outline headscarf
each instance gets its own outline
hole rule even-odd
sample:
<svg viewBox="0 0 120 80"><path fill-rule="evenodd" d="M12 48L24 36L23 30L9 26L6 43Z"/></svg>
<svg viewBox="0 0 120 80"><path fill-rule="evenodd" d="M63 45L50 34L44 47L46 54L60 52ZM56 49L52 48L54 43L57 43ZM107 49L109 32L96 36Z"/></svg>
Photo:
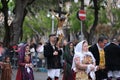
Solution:
<svg viewBox="0 0 120 80"><path fill-rule="evenodd" d="M83 41L84 42L87 40L84 40L80 42L76 45L75 50L75 54L78 53L82 52Z"/></svg>
<svg viewBox="0 0 120 80"><path fill-rule="evenodd" d="M19 55L18 59L19 57L19 62L24 62L25 53L25 49L27 45L28 47L28 44L25 44L20 47Z"/></svg>

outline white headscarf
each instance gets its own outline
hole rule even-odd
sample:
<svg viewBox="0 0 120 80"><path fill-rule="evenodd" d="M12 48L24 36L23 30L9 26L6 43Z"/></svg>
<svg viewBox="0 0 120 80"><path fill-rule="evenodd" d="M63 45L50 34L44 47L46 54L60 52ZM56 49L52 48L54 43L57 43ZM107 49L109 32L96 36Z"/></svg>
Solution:
<svg viewBox="0 0 120 80"><path fill-rule="evenodd" d="M84 42L87 40L84 40L80 42L76 45L75 49L75 53L79 53L82 52L83 41Z"/></svg>

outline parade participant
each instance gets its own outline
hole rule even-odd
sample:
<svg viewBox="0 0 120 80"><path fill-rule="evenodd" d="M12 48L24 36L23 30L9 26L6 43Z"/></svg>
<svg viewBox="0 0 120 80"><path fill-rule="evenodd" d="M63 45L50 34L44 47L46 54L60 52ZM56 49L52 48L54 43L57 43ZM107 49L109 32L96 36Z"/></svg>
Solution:
<svg viewBox="0 0 120 80"><path fill-rule="evenodd" d="M105 55L104 48L108 41L106 37L105 36L101 36L98 38L98 42L90 47L89 49L92 53L96 60L96 65L100 66L99 67L99 70L95 72L96 76L96 80L100 80L107 79L107 71L105 67L106 63L105 65Z"/></svg>
<svg viewBox="0 0 120 80"><path fill-rule="evenodd" d="M24 79L25 71L24 67L26 66L21 65L25 63L24 58L25 58L25 54L26 55L32 56L31 55L30 53L30 49L29 45L25 44L23 45L22 45L19 52L18 63L18 69L16 77L16 80L27 80L25 79ZM31 57L30 58L30 64L28 65L31 65Z"/></svg>
<svg viewBox="0 0 120 80"><path fill-rule="evenodd" d="M3 62L2 64L1 62L1 68L2 66L1 70L2 68L1 80L12 80L12 76L11 73L12 75L12 70L10 62L10 57L6 56L4 61Z"/></svg>
<svg viewBox="0 0 120 80"><path fill-rule="evenodd" d="M56 35L55 34L51 34L50 36L49 34L49 42L45 44L47 45L44 45L44 55L47 59L47 64L48 72L48 76L47 80L53 80L51 79L58 80L59 80L61 65L61 60L62 50L54 44L56 44Z"/></svg>
<svg viewBox="0 0 120 80"><path fill-rule="evenodd" d="M64 50L63 53L64 51L63 56L64 61L63 70L64 70L63 73L63 79L61 80L73 80L73 73L71 67L72 67L72 63L74 54L74 46L73 42L69 42L71 43L68 43L68 45L66 45Z"/></svg>
<svg viewBox="0 0 120 80"><path fill-rule="evenodd" d="M22 64L20 65L24 67L24 73L23 77L24 79L22 80L34 80L33 72L32 67L33 66L30 60L30 56L29 55L25 55L24 59L24 63L20 63Z"/></svg>
<svg viewBox="0 0 120 80"><path fill-rule="evenodd" d="M38 54L38 58L41 60L38 62L42 63L40 65L41 67L45 67L45 60L43 52L44 48L44 44L41 43L43 42L39 42L37 46L37 50L36 48Z"/></svg>
<svg viewBox="0 0 120 80"><path fill-rule="evenodd" d="M120 59L120 47L119 46L120 40L117 35L116 38L114 38L112 42L107 46L105 47L105 51L106 55L105 53L106 57L106 68L108 71L108 80L113 80L111 79L120 80L120 63L119 65Z"/></svg>
<svg viewBox="0 0 120 80"><path fill-rule="evenodd" d="M88 44L86 40L84 40L80 42L76 45L75 50L75 54L73 60L72 68L75 73L76 73L75 77L76 78L72 80L96 80L95 73L93 73L97 70L97 66L95 66L96 64L95 63L95 59L92 54L92 53L88 51Z"/></svg>

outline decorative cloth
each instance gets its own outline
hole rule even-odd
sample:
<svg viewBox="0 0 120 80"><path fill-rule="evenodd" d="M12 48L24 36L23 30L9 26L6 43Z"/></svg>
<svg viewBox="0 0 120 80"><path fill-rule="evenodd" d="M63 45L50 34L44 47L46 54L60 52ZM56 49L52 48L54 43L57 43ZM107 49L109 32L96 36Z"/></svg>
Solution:
<svg viewBox="0 0 120 80"><path fill-rule="evenodd" d="M99 50L100 57L100 61L99 66L102 68L106 67L105 66L105 53L103 49L101 50Z"/></svg>

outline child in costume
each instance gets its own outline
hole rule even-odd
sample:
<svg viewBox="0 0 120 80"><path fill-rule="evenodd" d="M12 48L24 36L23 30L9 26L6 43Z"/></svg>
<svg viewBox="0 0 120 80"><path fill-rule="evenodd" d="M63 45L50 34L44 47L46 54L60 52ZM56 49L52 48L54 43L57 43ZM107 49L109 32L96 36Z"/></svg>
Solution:
<svg viewBox="0 0 120 80"><path fill-rule="evenodd" d="M1 64L2 69L1 80L11 80L12 75L10 74L12 74L12 70L10 62L10 57L6 56L5 59L6 60L2 63Z"/></svg>
<svg viewBox="0 0 120 80"><path fill-rule="evenodd" d="M25 72L24 79L27 80L34 80L32 67L32 63L30 61L30 56L29 55L25 55L24 62L25 62L24 65L24 74Z"/></svg>

